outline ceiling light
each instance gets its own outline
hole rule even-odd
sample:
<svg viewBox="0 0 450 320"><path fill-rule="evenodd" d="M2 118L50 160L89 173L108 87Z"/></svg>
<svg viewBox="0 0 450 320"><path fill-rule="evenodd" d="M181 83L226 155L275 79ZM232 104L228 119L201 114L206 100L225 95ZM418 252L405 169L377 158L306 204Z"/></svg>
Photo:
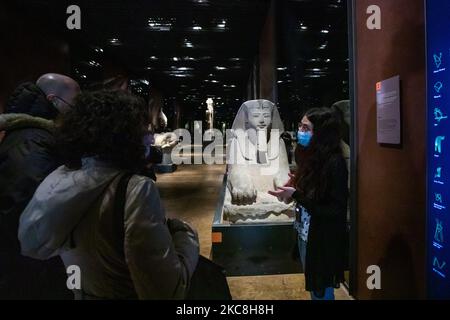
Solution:
<svg viewBox="0 0 450 320"><path fill-rule="evenodd" d="M225 70L228 68L220 66L215 66L215 69L218 70Z"/></svg>
<svg viewBox="0 0 450 320"><path fill-rule="evenodd" d="M187 39L184 39L184 41L183 46L187 48L192 48L194 47L192 43L192 42Z"/></svg>
<svg viewBox="0 0 450 320"><path fill-rule="evenodd" d="M329 32L329 30L325 29L321 30L321 33L326 34L330 33Z"/></svg>
<svg viewBox="0 0 450 320"><path fill-rule="evenodd" d="M319 49L319 50L323 50L326 49L327 45L328 47L328 42L326 42L320 46Z"/></svg>
<svg viewBox="0 0 450 320"><path fill-rule="evenodd" d="M157 60L159 59L155 56L150 56L149 59L152 60Z"/></svg>
<svg viewBox="0 0 450 320"><path fill-rule="evenodd" d="M174 60L172 61L179 61L179 59L180 58L176 57L171 58Z"/></svg>
<svg viewBox="0 0 450 320"><path fill-rule="evenodd" d="M177 77L193 77L193 75L185 73L184 74L176 73L169 73L170 76Z"/></svg>
<svg viewBox="0 0 450 320"><path fill-rule="evenodd" d="M287 69L287 67L278 67L277 70L280 71L286 71Z"/></svg>
<svg viewBox="0 0 450 320"><path fill-rule="evenodd" d="M158 17L156 18L149 18L148 20L148 24L149 28L153 31L171 31L173 24L176 20L175 18L170 18L169 20L162 18Z"/></svg>
<svg viewBox="0 0 450 320"><path fill-rule="evenodd" d="M221 19L223 20L220 20L216 22L217 24L217 28L221 29L225 29L226 27L227 21L225 19Z"/></svg>
<svg viewBox="0 0 450 320"><path fill-rule="evenodd" d="M89 61L88 64L89 66L96 67L100 67L101 65L97 62L93 60L91 61Z"/></svg>
<svg viewBox="0 0 450 320"><path fill-rule="evenodd" d="M117 38L112 38L108 40L111 45L120 45L121 43L119 39Z"/></svg>
<svg viewBox="0 0 450 320"><path fill-rule="evenodd" d="M195 31L201 31L202 29L202 27L201 26L194 23L194 26L191 28Z"/></svg>

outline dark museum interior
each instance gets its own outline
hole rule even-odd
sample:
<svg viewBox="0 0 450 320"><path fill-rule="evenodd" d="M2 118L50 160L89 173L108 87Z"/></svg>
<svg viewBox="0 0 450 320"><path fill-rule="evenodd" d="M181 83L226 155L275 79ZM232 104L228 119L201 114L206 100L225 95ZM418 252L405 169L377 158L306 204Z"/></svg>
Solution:
<svg viewBox="0 0 450 320"><path fill-rule="evenodd" d="M314 300L331 287L335 300L450 299L449 253L446 244L449 226L445 169L449 161L445 137L449 132L446 114L450 113L445 90L450 58L450 40L442 30L449 27L450 3L436 0L130 0L16 0L0 2L0 178L12 185L6 167L9 130L3 131L2 116L10 114L10 98L21 83L38 83L37 79L48 73L66 75L78 83L82 94L115 90L128 93L144 102L149 112L149 131L162 160L145 168L153 170L151 177L166 216L186 222L196 233L200 256L222 268L232 300ZM309 160L308 144L301 144L303 131L313 131L309 143L315 145L321 127L312 121L317 108L339 116L338 143L345 165L345 183L340 184L346 204L341 203L342 247L338 254L344 276L340 284L311 290L313 262L312 253L302 261L301 228L305 228L305 218L316 219L308 196L302 196L301 180L309 181L304 168L319 170L317 176L323 177L333 162L321 153L322 164L301 165L301 156ZM227 162L206 164L201 155L209 148L204 140L188 146L188 159L200 156L200 163L177 165L172 152L183 144L184 137L167 143L180 130L203 137L207 129L216 129L227 138L212 154L225 160L225 149L240 141L236 134L230 141L227 132L235 134L240 113L245 109L245 127L251 126L252 102L257 101L259 109L270 108L270 129L280 119L281 135L278 139L286 158L286 181L273 180L271 186L280 192L290 189L291 204L278 193L278 203L258 211L261 191L273 196L273 190L258 189L258 178ZM256 198L248 203L246 190L237 196L232 189L242 181L254 181ZM265 144L269 151L256 150L256 162L260 165L271 149L271 137L257 137L255 145ZM71 4L79 7L81 28L68 28ZM370 287L371 274L381 271L381 286ZM291 213L274 213L284 200ZM0 192L0 216L4 204L12 198ZM324 203L328 205L341 194L331 193ZM24 212L30 215L38 190ZM27 217L20 218L19 239L22 244L21 233ZM326 191L332 190L335 179L323 184ZM7 254L0 243L0 259L6 261ZM259 214L265 218L243 220L244 212L253 218ZM35 187L43 188L46 180L46 173ZM334 249L334 242L318 236ZM327 259L318 249L317 259ZM8 294L0 293L0 299L8 299ZM64 263L71 260L61 254ZM113 143L122 140L114 136Z"/></svg>

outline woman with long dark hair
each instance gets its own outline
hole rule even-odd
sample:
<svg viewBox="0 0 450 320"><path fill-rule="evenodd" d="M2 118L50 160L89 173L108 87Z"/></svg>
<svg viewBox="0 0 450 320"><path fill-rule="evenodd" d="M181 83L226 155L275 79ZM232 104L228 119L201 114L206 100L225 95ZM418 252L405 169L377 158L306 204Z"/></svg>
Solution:
<svg viewBox="0 0 450 320"><path fill-rule="evenodd" d="M347 183L348 178L346 162L342 154L340 128L340 124L332 111L326 108L316 108L308 111L300 122L297 136L298 144L295 154L297 170L285 187L269 193L286 202L297 201L295 226L298 232L298 243L301 260L305 274L306 290L311 292L312 299L334 300L334 288L339 288L340 283L344 281L346 233L346 216L348 192Z"/></svg>

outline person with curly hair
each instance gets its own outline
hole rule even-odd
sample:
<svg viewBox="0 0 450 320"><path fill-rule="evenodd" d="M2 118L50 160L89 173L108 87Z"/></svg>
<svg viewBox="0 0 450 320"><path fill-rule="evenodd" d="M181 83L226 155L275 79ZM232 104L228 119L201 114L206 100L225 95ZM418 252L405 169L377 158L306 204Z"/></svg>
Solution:
<svg viewBox="0 0 450 320"><path fill-rule="evenodd" d="M181 299L186 297L191 277L196 267L199 255L198 234L187 224L179 220L166 218L158 191L153 180L139 174L145 164L145 152L144 139L148 125L148 112L143 100L128 93L119 91L99 91L82 94L77 98L73 109L62 122L59 133L61 150L65 157L65 164L50 174L39 187L20 218L19 237L23 255L39 259L47 259L59 254L67 267L76 266L80 269L81 283L74 282L73 289L76 299Z"/></svg>

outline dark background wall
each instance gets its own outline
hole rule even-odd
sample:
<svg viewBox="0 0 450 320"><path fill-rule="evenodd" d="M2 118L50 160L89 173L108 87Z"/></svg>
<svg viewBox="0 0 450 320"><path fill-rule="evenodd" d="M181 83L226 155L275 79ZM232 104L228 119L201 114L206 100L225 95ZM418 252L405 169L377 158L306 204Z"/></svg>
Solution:
<svg viewBox="0 0 450 320"><path fill-rule="evenodd" d="M357 260L358 270L357 298L366 299L423 298L425 294L425 157L426 138L425 72L424 11L423 0L357 0L355 9L356 47L356 85L358 153L358 212ZM396 148L377 145L376 94L375 86L377 82L391 77L400 74L401 81L402 123L403 146ZM369 265L380 265L382 274L382 290L371 291L367 289L366 282L368 276L365 271ZM370 31L366 26L368 5L380 5L382 13L382 30Z"/></svg>
<svg viewBox="0 0 450 320"><path fill-rule="evenodd" d="M0 50L0 113L4 111L4 107L7 99L16 86L22 82L29 81L35 81L42 73L52 72L68 74L69 70L69 47L58 35L54 33L51 27L44 27L42 20L39 20L37 16L29 15L16 8L12 2L8 3L0 2L0 37L1 41Z"/></svg>

